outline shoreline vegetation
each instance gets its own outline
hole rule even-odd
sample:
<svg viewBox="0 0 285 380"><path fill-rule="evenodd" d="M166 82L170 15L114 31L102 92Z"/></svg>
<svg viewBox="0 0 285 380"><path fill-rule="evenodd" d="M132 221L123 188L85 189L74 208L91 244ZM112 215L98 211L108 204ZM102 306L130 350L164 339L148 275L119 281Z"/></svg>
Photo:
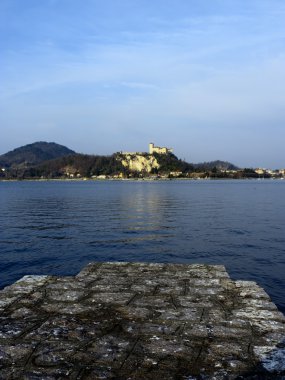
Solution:
<svg viewBox="0 0 285 380"><path fill-rule="evenodd" d="M158 182L181 181L189 182L198 181L223 181L227 180L232 181L272 181L272 180L276 181L285 180L285 177L257 178L231 178L227 177L221 178L214 177L200 178L189 178L185 177L167 178L154 178L150 177L136 178L114 178L110 177L102 178L88 178L84 177L80 178L64 178L24 178L22 179L18 178L10 179L6 179L0 178L0 182L86 182L84 181L91 182L126 182L153 182L160 181Z"/></svg>
<svg viewBox="0 0 285 380"><path fill-rule="evenodd" d="M66 167L51 169L49 165L53 166L54 162L45 163L48 167L35 167L2 169L0 173L0 181L36 180L40 181L47 180L67 180L71 181L82 180L139 180L143 181L166 180L173 180L177 179L186 180L204 180L239 179L285 179L284 170L269 171L260 169L223 169L215 167L206 171L198 171L194 168L191 170L184 171L172 169L167 170L167 167L162 173L155 169L150 172L129 170L131 169L122 166L121 171L113 171L109 168L104 170L99 167L95 174L91 172L86 172L84 168L73 165Z"/></svg>
<svg viewBox="0 0 285 380"><path fill-rule="evenodd" d="M4 181L19 180L150 180L161 180L184 179L188 180L225 179L285 179L285 169L272 170L259 168L240 168L229 162L219 160L194 164L180 159L169 150L163 153L151 152L118 152L108 156L80 154L75 152L64 146L55 143L37 142L16 149L0 156L0 180Z"/></svg>

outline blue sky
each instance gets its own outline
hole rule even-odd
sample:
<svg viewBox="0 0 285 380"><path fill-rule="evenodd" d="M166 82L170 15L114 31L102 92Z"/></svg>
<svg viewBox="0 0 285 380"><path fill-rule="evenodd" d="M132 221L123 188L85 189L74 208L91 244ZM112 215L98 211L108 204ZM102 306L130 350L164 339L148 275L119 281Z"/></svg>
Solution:
<svg viewBox="0 0 285 380"><path fill-rule="evenodd" d="M122 150L145 151L149 142L173 147L178 156L192 162L208 161L218 159L228 160L240 166L285 167L285 0L39 0L1 0L0 5L0 154L19 146L39 140L58 142L82 153L107 154Z"/></svg>

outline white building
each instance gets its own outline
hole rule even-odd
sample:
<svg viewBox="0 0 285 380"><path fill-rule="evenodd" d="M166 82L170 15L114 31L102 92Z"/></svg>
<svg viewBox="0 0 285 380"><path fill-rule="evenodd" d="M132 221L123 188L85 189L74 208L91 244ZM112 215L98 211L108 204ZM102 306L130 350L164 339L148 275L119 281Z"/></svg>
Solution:
<svg viewBox="0 0 285 380"><path fill-rule="evenodd" d="M172 148L162 147L154 146L153 142L152 144L151 142L149 145L149 154L157 153L160 154L166 154L174 152Z"/></svg>

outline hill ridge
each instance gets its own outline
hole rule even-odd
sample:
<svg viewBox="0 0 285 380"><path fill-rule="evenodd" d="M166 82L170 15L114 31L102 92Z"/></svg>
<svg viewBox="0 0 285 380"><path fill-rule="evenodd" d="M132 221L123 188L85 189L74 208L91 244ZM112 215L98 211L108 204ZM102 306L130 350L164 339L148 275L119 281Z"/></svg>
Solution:
<svg viewBox="0 0 285 380"><path fill-rule="evenodd" d="M45 161L69 155L75 153L74 151L62 145L52 142L38 141L36 142L19 147L7 152L7 153L0 155L0 166L5 168L18 167L22 167L22 168L40 164Z"/></svg>

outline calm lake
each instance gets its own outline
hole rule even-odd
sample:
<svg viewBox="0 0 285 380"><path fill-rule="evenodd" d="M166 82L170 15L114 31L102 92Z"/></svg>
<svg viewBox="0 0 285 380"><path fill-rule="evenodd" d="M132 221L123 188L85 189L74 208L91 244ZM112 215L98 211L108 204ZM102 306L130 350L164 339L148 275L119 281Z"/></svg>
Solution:
<svg viewBox="0 0 285 380"><path fill-rule="evenodd" d="M281 311L285 312L285 181L278 180L210 181L92 181L0 182L0 287L10 284L26 274L74 275L85 265L92 261L133 261L224 264L233 279L253 280L266 289Z"/></svg>

